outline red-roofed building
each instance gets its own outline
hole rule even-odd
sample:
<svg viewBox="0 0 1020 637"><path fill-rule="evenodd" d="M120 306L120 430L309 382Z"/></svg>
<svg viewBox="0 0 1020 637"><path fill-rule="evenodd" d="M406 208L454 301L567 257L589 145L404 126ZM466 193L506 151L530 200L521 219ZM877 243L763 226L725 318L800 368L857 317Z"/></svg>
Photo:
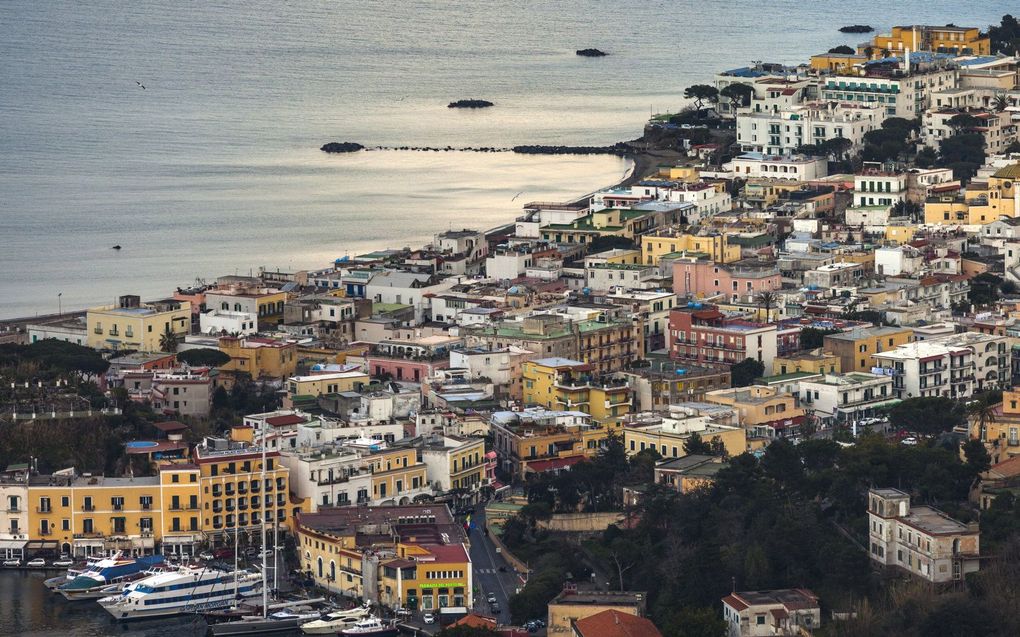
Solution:
<svg viewBox="0 0 1020 637"><path fill-rule="evenodd" d="M661 633L650 620L611 609L596 614L573 622L572 628L575 637L661 637Z"/></svg>
<svg viewBox="0 0 1020 637"><path fill-rule="evenodd" d="M723 617L727 624L729 637L763 637L781 635L795 636L810 634L820 626L821 614L817 596L808 589L780 589L769 591L734 592L722 599L723 609Z"/></svg>
<svg viewBox="0 0 1020 637"><path fill-rule="evenodd" d="M728 367L749 358L762 361L766 369L771 369L773 360L778 353L777 328L775 324L764 324L738 319L728 319L713 306L708 306L704 309L678 308L671 311L669 321L669 344L671 358L708 367Z"/></svg>

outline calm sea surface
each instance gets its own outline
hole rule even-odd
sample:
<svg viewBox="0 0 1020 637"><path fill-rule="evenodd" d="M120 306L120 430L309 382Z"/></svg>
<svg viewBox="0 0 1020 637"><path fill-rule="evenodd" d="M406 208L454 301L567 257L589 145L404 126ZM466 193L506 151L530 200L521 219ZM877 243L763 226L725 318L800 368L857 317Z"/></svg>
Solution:
<svg viewBox="0 0 1020 637"><path fill-rule="evenodd" d="M416 245L449 227L488 228L513 219L524 200L569 198L615 182L628 170L628 162L608 157L523 157L504 154L377 152L329 157L317 149L323 142L351 140L368 145L504 146L522 143L599 144L637 137L650 110L677 109L683 86L710 80L714 72L760 60L795 63L830 47L865 39L836 31L842 24L947 23L987 25L1017 6L1012 2L905 1L878 5L869 1L705 1L567 0L559 2L282 0L119 1L3 0L0 14L0 318L55 311L61 291L64 310L111 300L119 294L163 295L201 278L259 268L320 268L336 257L377 248ZM472 112L445 108L459 98L488 98L496 107ZM612 53L604 59L578 58L572 51L591 45Z"/></svg>

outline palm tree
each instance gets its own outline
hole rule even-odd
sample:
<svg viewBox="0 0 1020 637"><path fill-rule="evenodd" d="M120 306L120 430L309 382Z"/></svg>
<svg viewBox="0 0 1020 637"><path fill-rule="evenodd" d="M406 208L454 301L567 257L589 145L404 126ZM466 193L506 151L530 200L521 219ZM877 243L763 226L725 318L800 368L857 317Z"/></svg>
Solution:
<svg viewBox="0 0 1020 637"><path fill-rule="evenodd" d="M176 351L179 343L177 334L171 331L169 327L166 327L163 333L161 334L159 343L161 351L172 353Z"/></svg>
<svg viewBox="0 0 1020 637"><path fill-rule="evenodd" d="M770 310L776 306L778 298L774 292L766 290L759 293L756 300L759 307L765 309L765 320L770 321Z"/></svg>
<svg viewBox="0 0 1020 637"><path fill-rule="evenodd" d="M1007 97L1004 93L996 93L993 98L992 103L993 107L997 112L1001 112L1006 110L1009 105L1009 101Z"/></svg>
<svg viewBox="0 0 1020 637"><path fill-rule="evenodd" d="M983 442L987 442L987 431L986 429L987 423L996 421L996 409L999 404L991 400L982 399L969 404L968 411L972 422L976 422L979 427L979 439Z"/></svg>

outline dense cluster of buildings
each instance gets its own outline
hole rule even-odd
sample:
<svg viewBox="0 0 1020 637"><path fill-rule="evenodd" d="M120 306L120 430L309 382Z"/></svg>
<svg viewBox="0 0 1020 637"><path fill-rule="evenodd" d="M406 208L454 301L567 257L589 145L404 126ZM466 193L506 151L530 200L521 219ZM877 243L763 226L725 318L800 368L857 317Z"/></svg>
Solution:
<svg viewBox="0 0 1020 637"><path fill-rule="evenodd" d="M321 270L231 275L149 302L128 294L115 303L24 325L24 340L59 339L103 351L112 365L96 383L177 420L209 418L219 391L250 382L281 395L281 410L248 416L225 432L189 445L185 424L163 421L151 440L127 442L126 454L144 456L153 470L145 477L79 474L73 468L41 476L27 459L0 475L0 556L23 556L38 548L83 555L112 551L187 553L268 527L295 536L302 570L330 592L422 609L471 605L474 586L467 536L451 513L537 473L565 471L600 452L610 436L619 436L627 453L658 452L655 480L687 493L712 481L729 456L759 451L778 438L797 440L822 427L860 424L906 398L943 396L964 400L984 390L1008 388L1020 377L1020 296L1020 152L1020 65L1015 57L990 54L988 40L976 28L900 26L849 53L825 53L798 67L764 64L720 73L715 87L749 86L745 102L718 100L717 114L732 121L739 150L729 162L711 162L700 148L640 179L572 202L528 202L517 222L495 230L459 229L438 233L428 246L342 257ZM941 584L977 568L977 531L892 489L875 489L869 496L870 554L875 561ZM853 174L829 174L830 160L855 155L889 117L919 121L913 141L934 149L959 131L952 118L962 113L985 139L986 162L965 185L947 168L921 168L904 163L866 164ZM808 590L735 592L722 601L730 635L803 634L821 623L817 598ZM549 607L561 632L579 635L651 634L640 594L567 591ZM1008 391L999 417L971 433L995 450L996 462L1020 455L1020 406ZM971 299L975 278L988 273L1014 285L978 309ZM215 350L218 364L183 365L175 353ZM17 406L13 418L45 418L44 409ZM708 443L716 455L687 454L692 439ZM989 499L1008 476L999 472L981 495ZM816 154L835 139L845 140L836 153ZM634 633L605 631L631 625Z"/></svg>

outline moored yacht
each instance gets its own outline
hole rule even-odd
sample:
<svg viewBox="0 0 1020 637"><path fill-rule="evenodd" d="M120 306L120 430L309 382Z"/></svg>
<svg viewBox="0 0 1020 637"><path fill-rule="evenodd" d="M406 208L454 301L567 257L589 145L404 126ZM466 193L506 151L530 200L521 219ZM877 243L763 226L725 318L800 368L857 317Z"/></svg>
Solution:
<svg viewBox="0 0 1020 637"><path fill-rule="evenodd" d="M399 631L394 622L386 622L376 617L369 617L358 621L352 626L340 630L339 635L343 637L398 637Z"/></svg>
<svg viewBox="0 0 1020 637"><path fill-rule="evenodd" d="M261 576L245 571L238 572L209 567L182 567L175 570L151 576L129 584L121 594L99 600L99 604L118 620L177 615L233 605L245 598L253 597L262 593Z"/></svg>
<svg viewBox="0 0 1020 637"><path fill-rule="evenodd" d="M81 572L71 579L57 586L55 590L69 600L96 599L95 593L108 586L138 578L143 571L163 562L162 555L143 556L135 558L125 557L119 552L112 556L92 562Z"/></svg>

